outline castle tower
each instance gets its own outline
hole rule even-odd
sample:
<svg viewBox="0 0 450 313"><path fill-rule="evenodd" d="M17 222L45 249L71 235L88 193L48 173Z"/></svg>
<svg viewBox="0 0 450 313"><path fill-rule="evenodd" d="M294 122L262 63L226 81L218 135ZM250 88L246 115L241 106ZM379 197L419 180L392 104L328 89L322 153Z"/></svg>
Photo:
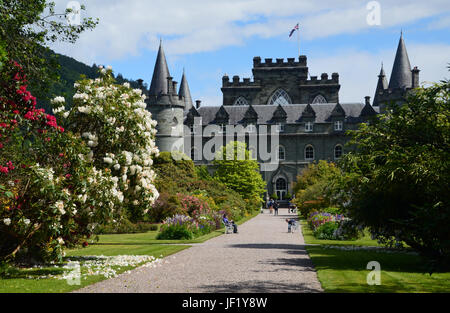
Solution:
<svg viewBox="0 0 450 313"><path fill-rule="evenodd" d="M378 76L378 81L377 85L373 102L373 106L378 106L380 97L384 91L388 88L388 85L386 77L383 66L383 63L381 67L380 73Z"/></svg>
<svg viewBox="0 0 450 313"><path fill-rule="evenodd" d="M386 83L384 76L383 78L384 72L383 68L380 73L377 87L374 100L374 105L378 105L380 108L380 112L384 111L387 103L393 103L400 105L405 102L407 97L419 84L419 70L416 66L412 70L410 63L405 43L403 38L403 34L401 34L390 78L389 85L385 89Z"/></svg>
<svg viewBox="0 0 450 313"><path fill-rule="evenodd" d="M179 96L183 98L185 106L185 111L189 111L193 106L193 103L189 87L186 77L184 69L183 68L183 73L179 91Z"/></svg>
<svg viewBox="0 0 450 313"><path fill-rule="evenodd" d="M153 119L157 121L157 125L156 144L160 151L175 151L173 150L183 151L184 139L183 125L184 111L185 106L183 98L180 98L177 92L177 84L170 75L161 41L155 65L151 84L147 100L147 108L152 114Z"/></svg>

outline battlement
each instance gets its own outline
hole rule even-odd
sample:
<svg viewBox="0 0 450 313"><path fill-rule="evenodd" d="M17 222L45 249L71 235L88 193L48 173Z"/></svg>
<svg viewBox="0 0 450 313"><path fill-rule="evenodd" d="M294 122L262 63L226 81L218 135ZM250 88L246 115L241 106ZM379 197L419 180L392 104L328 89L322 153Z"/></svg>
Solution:
<svg viewBox="0 0 450 313"><path fill-rule="evenodd" d="M235 77L234 75L231 82L230 79L227 75L224 75L222 79L222 86L225 87L259 87L259 83L251 80L250 78L243 78L242 81L241 81L239 76L235 75Z"/></svg>
<svg viewBox="0 0 450 313"><path fill-rule="evenodd" d="M302 85L312 86L328 84L338 84L339 82L339 74L337 73L332 73L331 80L329 77L327 73L322 73L320 79L318 79L318 76L310 76L310 78L311 79L302 81Z"/></svg>
<svg viewBox="0 0 450 313"><path fill-rule="evenodd" d="M295 58L287 58L286 61L282 58L276 58L275 61L271 58L268 58L264 59L264 62L261 61L261 57L258 56L253 58L253 67L256 68L271 68L302 67L306 67L307 65L307 58L305 55L301 55L300 57L299 55L299 61L296 61Z"/></svg>

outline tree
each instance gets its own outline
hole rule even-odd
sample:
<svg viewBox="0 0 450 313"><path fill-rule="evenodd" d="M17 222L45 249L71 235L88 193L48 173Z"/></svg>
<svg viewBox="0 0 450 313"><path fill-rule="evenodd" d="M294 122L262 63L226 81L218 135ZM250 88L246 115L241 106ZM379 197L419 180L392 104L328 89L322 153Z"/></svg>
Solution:
<svg viewBox="0 0 450 313"><path fill-rule="evenodd" d="M353 132L352 142L357 146L357 150L346 155L343 159L342 167L347 173L343 197L354 220L369 228L378 239L389 244L404 242L426 257L435 265L448 263L450 255L450 92L450 83L447 79L428 88L418 88L403 106L389 105L386 114L372 120L370 124L362 124L359 130Z"/></svg>
<svg viewBox="0 0 450 313"><path fill-rule="evenodd" d="M42 0L31 0L27 1L13 0L2 0L0 3L0 42L3 42L9 59L16 61L23 66L24 73L31 79L29 83L30 88L37 97L46 97L51 83L59 79L57 72L58 65L56 57L48 48L48 44L59 41L73 43L77 40L80 34L86 30L94 28L98 22L90 18L84 18L79 25L71 24L67 22L68 15L76 13L71 9L67 9L62 13L55 13L55 3ZM85 10L85 6L81 6L81 10Z"/></svg>
<svg viewBox="0 0 450 313"><path fill-rule="evenodd" d="M308 165L308 167L303 171L301 175L297 176L297 180L294 186L293 191L295 195L295 203L304 217L307 218L311 210L317 210L328 207L334 203L333 195L334 193L333 185L338 180L341 175L341 172L334 163L329 163L321 159L317 164L313 163Z"/></svg>
<svg viewBox="0 0 450 313"><path fill-rule="evenodd" d="M242 142L234 141L221 148L216 154L216 158L213 162L216 168L213 176L215 180L224 183L225 185L241 194L243 198L253 200L262 201L262 195L265 191L266 184L259 171L259 165L256 160L251 160L249 152L246 148L246 144Z"/></svg>

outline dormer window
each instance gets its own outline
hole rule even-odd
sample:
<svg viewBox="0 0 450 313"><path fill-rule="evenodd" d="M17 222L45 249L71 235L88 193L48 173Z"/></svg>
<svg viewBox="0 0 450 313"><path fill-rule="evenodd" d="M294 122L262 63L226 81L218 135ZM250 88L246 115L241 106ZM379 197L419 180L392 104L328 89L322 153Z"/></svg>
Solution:
<svg viewBox="0 0 450 313"><path fill-rule="evenodd" d="M219 133L221 134L226 133L226 124L220 124L219 127Z"/></svg>
<svg viewBox="0 0 450 313"><path fill-rule="evenodd" d="M337 131L342 131L343 129L343 121L335 121L334 124L334 130Z"/></svg>
<svg viewBox="0 0 450 313"><path fill-rule="evenodd" d="M285 130L285 125L280 123L279 122L276 126L276 131L280 133L284 132Z"/></svg>
<svg viewBox="0 0 450 313"><path fill-rule="evenodd" d="M253 124L248 124L247 126L247 130L249 133L253 133L256 132L256 126Z"/></svg>
<svg viewBox="0 0 450 313"><path fill-rule="evenodd" d="M305 132L312 132L313 130L313 122L306 122L305 125Z"/></svg>

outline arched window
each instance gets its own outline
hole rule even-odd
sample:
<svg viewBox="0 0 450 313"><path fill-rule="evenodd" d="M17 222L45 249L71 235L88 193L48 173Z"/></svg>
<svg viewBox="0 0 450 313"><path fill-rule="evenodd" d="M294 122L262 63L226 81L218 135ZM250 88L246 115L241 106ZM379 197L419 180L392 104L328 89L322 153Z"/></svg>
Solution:
<svg viewBox="0 0 450 313"><path fill-rule="evenodd" d="M317 95L312 102L312 104L328 103L327 102L327 101L325 97L321 95Z"/></svg>
<svg viewBox="0 0 450 313"><path fill-rule="evenodd" d="M285 148L283 146L279 146L278 151L278 160L285 160Z"/></svg>
<svg viewBox="0 0 450 313"><path fill-rule="evenodd" d="M284 200L287 192L287 183L285 179L283 178L278 178L276 181L275 185L275 189L277 196L279 200Z"/></svg>
<svg viewBox="0 0 450 313"><path fill-rule="evenodd" d="M308 145L307 147L306 145L305 152L305 159L308 160L314 160L314 147L312 145Z"/></svg>
<svg viewBox="0 0 450 313"><path fill-rule="evenodd" d="M282 89L277 89L270 98L268 104L271 105L284 105L291 104L292 102L287 92Z"/></svg>
<svg viewBox="0 0 450 313"><path fill-rule="evenodd" d="M334 149L334 158L337 159L341 158L343 154L343 149L342 145L336 145Z"/></svg>
<svg viewBox="0 0 450 313"><path fill-rule="evenodd" d="M247 100L244 97L240 96L239 99L238 97L234 103L234 105L239 106L249 105Z"/></svg>

